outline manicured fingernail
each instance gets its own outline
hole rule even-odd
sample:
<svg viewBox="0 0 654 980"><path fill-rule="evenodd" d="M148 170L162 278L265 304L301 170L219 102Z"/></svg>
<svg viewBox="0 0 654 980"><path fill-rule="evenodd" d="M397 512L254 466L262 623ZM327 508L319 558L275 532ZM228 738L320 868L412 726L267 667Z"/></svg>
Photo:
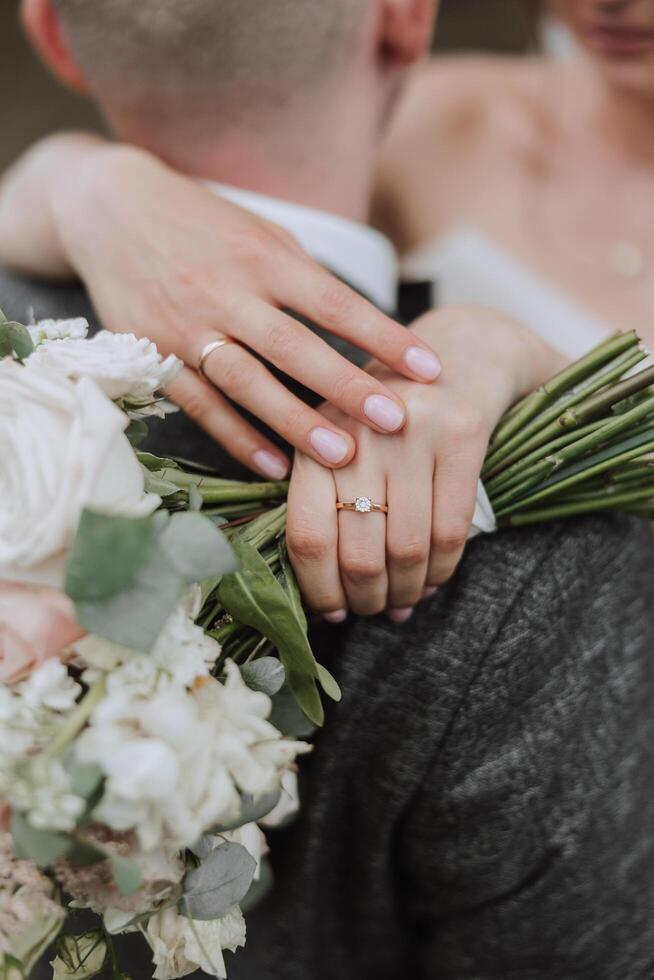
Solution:
<svg viewBox="0 0 654 980"><path fill-rule="evenodd" d="M368 397L364 404L364 413L370 420L380 428L390 432L396 431L403 425L405 418L404 412L400 406L390 399L385 396L375 394Z"/></svg>
<svg viewBox="0 0 654 980"><path fill-rule="evenodd" d="M341 609L323 614L323 618L330 624L339 624L345 621L348 614L346 609Z"/></svg>
<svg viewBox="0 0 654 980"><path fill-rule="evenodd" d="M431 597L438 591L437 587L426 587L423 591L421 599L427 599Z"/></svg>
<svg viewBox="0 0 654 980"><path fill-rule="evenodd" d="M441 364L438 358L431 351L418 347L411 347L406 350L404 357L405 363L411 372L422 379L429 381L435 380L441 374Z"/></svg>
<svg viewBox="0 0 654 980"><path fill-rule="evenodd" d="M415 608L411 607L395 609L389 610L387 614L390 620L396 623L403 623L409 620L413 614Z"/></svg>
<svg viewBox="0 0 654 980"><path fill-rule="evenodd" d="M349 445L342 437L333 431L325 428L318 427L313 430L310 435L310 442L316 452L328 462L334 464L338 464L345 458L349 451Z"/></svg>
<svg viewBox="0 0 654 980"><path fill-rule="evenodd" d="M259 450L252 455L253 462L256 468L266 475L274 480L281 480L288 474L288 462L268 451L264 450Z"/></svg>

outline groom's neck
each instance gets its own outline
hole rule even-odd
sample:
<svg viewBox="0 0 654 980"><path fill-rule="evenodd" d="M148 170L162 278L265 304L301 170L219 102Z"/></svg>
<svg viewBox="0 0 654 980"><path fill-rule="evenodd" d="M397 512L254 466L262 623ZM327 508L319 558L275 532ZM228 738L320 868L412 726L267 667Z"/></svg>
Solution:
<svg viewBox="0 0 654 980"><path fill-rule="evenodd" d="M308 120L293 119L289 125L255 127L197 124L191 113L189 120L169 124L114 120L120 138L144 147L179 172L203 179L224 183L339 214L354 220L366 222L380 126L378 112L360 95L339 108L334 105L313 114Z"/></svg>

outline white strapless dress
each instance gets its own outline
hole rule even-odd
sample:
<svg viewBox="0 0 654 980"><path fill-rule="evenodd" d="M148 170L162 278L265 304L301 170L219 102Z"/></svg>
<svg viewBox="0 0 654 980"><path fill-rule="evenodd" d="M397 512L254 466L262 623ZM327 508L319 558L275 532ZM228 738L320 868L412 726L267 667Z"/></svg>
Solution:
<svg viewBox="0 0 654 980"><path fill-rule="evenodd" d="M435 280L438 305L478 304L509 315L531 329L553 347L572 359L580 357L615 329L546 279L533 271L518 258L497 244L483 232L472 226L461 225L442 237L415 250L404 259L402 272L405 278Z"/></svg>

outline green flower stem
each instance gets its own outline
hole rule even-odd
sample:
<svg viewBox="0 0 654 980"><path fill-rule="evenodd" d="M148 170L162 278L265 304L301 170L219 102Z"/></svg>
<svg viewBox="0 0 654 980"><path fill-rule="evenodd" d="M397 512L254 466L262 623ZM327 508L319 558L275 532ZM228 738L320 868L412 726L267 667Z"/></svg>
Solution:
<svg viewBox="0 0 654 980"><path fill-rule="evenodd" d="M609 362L626 354L639 345L640 341L635 331L614 335L596 347L587 355L569 366L524 400L521 408L514 410L509 418L500 424L493 437L491 444L493 452L489 460L489 466L495 466L496 450L507 448L505 444L513 441L513 436L519 439L525 429L530 436L530 422L558 397L593 376L600 380L601 370ZM618 369L617 378L627 369L614 364L612 373Z"/></svg>
<svg viewBox="0 0 654 980"><path fill-rule="evenodd" d="M552 453L570 444L580 438L605 426L605 419L600 419L572 432L569 432L534 450L526 456L520 459L493 478L485 481L485 486L489 494L508 490L522 481L530 471L533 465Z"/></svg>
<svg viewBox="0 0 654 980"><path fill-rule="evenodd" d="M75 710L67 719L46 751L46 756L55 757L61 755L69 744L84 727L95 709L105 695L106 689L106 675L103 675L87 692Z"/></svg>
<svg viewBox="0 0 654 980"><path fill-rule="evenodd" d="M203 507L201 513L207 516L221 516L227 518L235 518L252 514L264 513L270 508L262 508L263 501L258 500L227 504L219 504L215 506Z"/></svg>
<svg viewBox="0 0 654 980"><path fill-rule="evenodd" d="M590 477L607 471L614 468L621 463L630 461L654 450L654 438L649 442L613 457L594 464L590 463L588 467L567 477L563 474L561 479L553 480L551 484L507 507L499 507L495 512L498 518L533 505L534 503L560 493L565 489L583 482Z"/></svg>
<svg viewBox="0 0 654 980"><path fill-rule="evenodd" d="M636 491L632 493L625 493L610 500L598 499L590 501L557 504L548 508L530 510L525 512L498 518L498 525L503 526L521 526L596 512L610 510L622 510L629 509L629 504L636 504L640 501L652 499L652 511L654 511L654 487L645 491ZM642 509L637 507L638 512L652 513L649 508Z"/></svg>
<svg viewBox="0 0 654 980"><path fill-rule="evenodd" d="M629 351L591 379L559 400L548 409L542 412L529 424L525 426L490 456L485 462L482 474L485 478L491 478L530 451L557 437L563 429L576 427L589 420L584 417L575 422L575 416L568 413L572 407L582 405L591 400L589 396L620 378L623 374L646 356L646 352L638 350L634 353ZM644 387L651 382L649 378L641 385ZM642 372L633 377L639 377L647 372ZM615 398L616 402L620 400L619 393Z"/></svg>
<svg viewBox="0 0 654 980"><path fill-rule="evenodd" d="M222 502L229 503L260 500L285 499L288 491L288 482L245 482L231 481L199 474L194 474L171 468L165 468L161 474L163 479L183 489L187 489L194 485L205 501L216 503Z"/></svg>
<svg viewBox="0 0 654 980"><path fill-rule="evenodd" d="M648 477L654 481L654 463L650 462L644 463L637 462L628 464L621 470L617 472L608 474L607 482L617 484L630 482L636 479Z"/></svg>
<svg viewBox="0 0 654 980"><path fill-rule="evenodd" d="M285 530L287 508L285 504L270 511L236 531L243 539L256 548L260 550L275 539Z"/></svg>

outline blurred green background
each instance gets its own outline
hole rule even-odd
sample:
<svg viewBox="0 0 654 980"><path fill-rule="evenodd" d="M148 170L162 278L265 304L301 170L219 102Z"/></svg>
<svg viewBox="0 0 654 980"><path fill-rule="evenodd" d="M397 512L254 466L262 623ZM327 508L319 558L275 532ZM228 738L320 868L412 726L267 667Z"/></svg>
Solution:
<svg viewBox="0 0 654 980"><path fill-rule="evenodd" d="M98 128L101 124L93 109L82 100L66 92L51 80L27 45L18 23L18 0L0 0L0 152L0 171L37 137L62 128ZM474 49L519 52L533 46L535 0L443 0L436 50Z"/></svg>

